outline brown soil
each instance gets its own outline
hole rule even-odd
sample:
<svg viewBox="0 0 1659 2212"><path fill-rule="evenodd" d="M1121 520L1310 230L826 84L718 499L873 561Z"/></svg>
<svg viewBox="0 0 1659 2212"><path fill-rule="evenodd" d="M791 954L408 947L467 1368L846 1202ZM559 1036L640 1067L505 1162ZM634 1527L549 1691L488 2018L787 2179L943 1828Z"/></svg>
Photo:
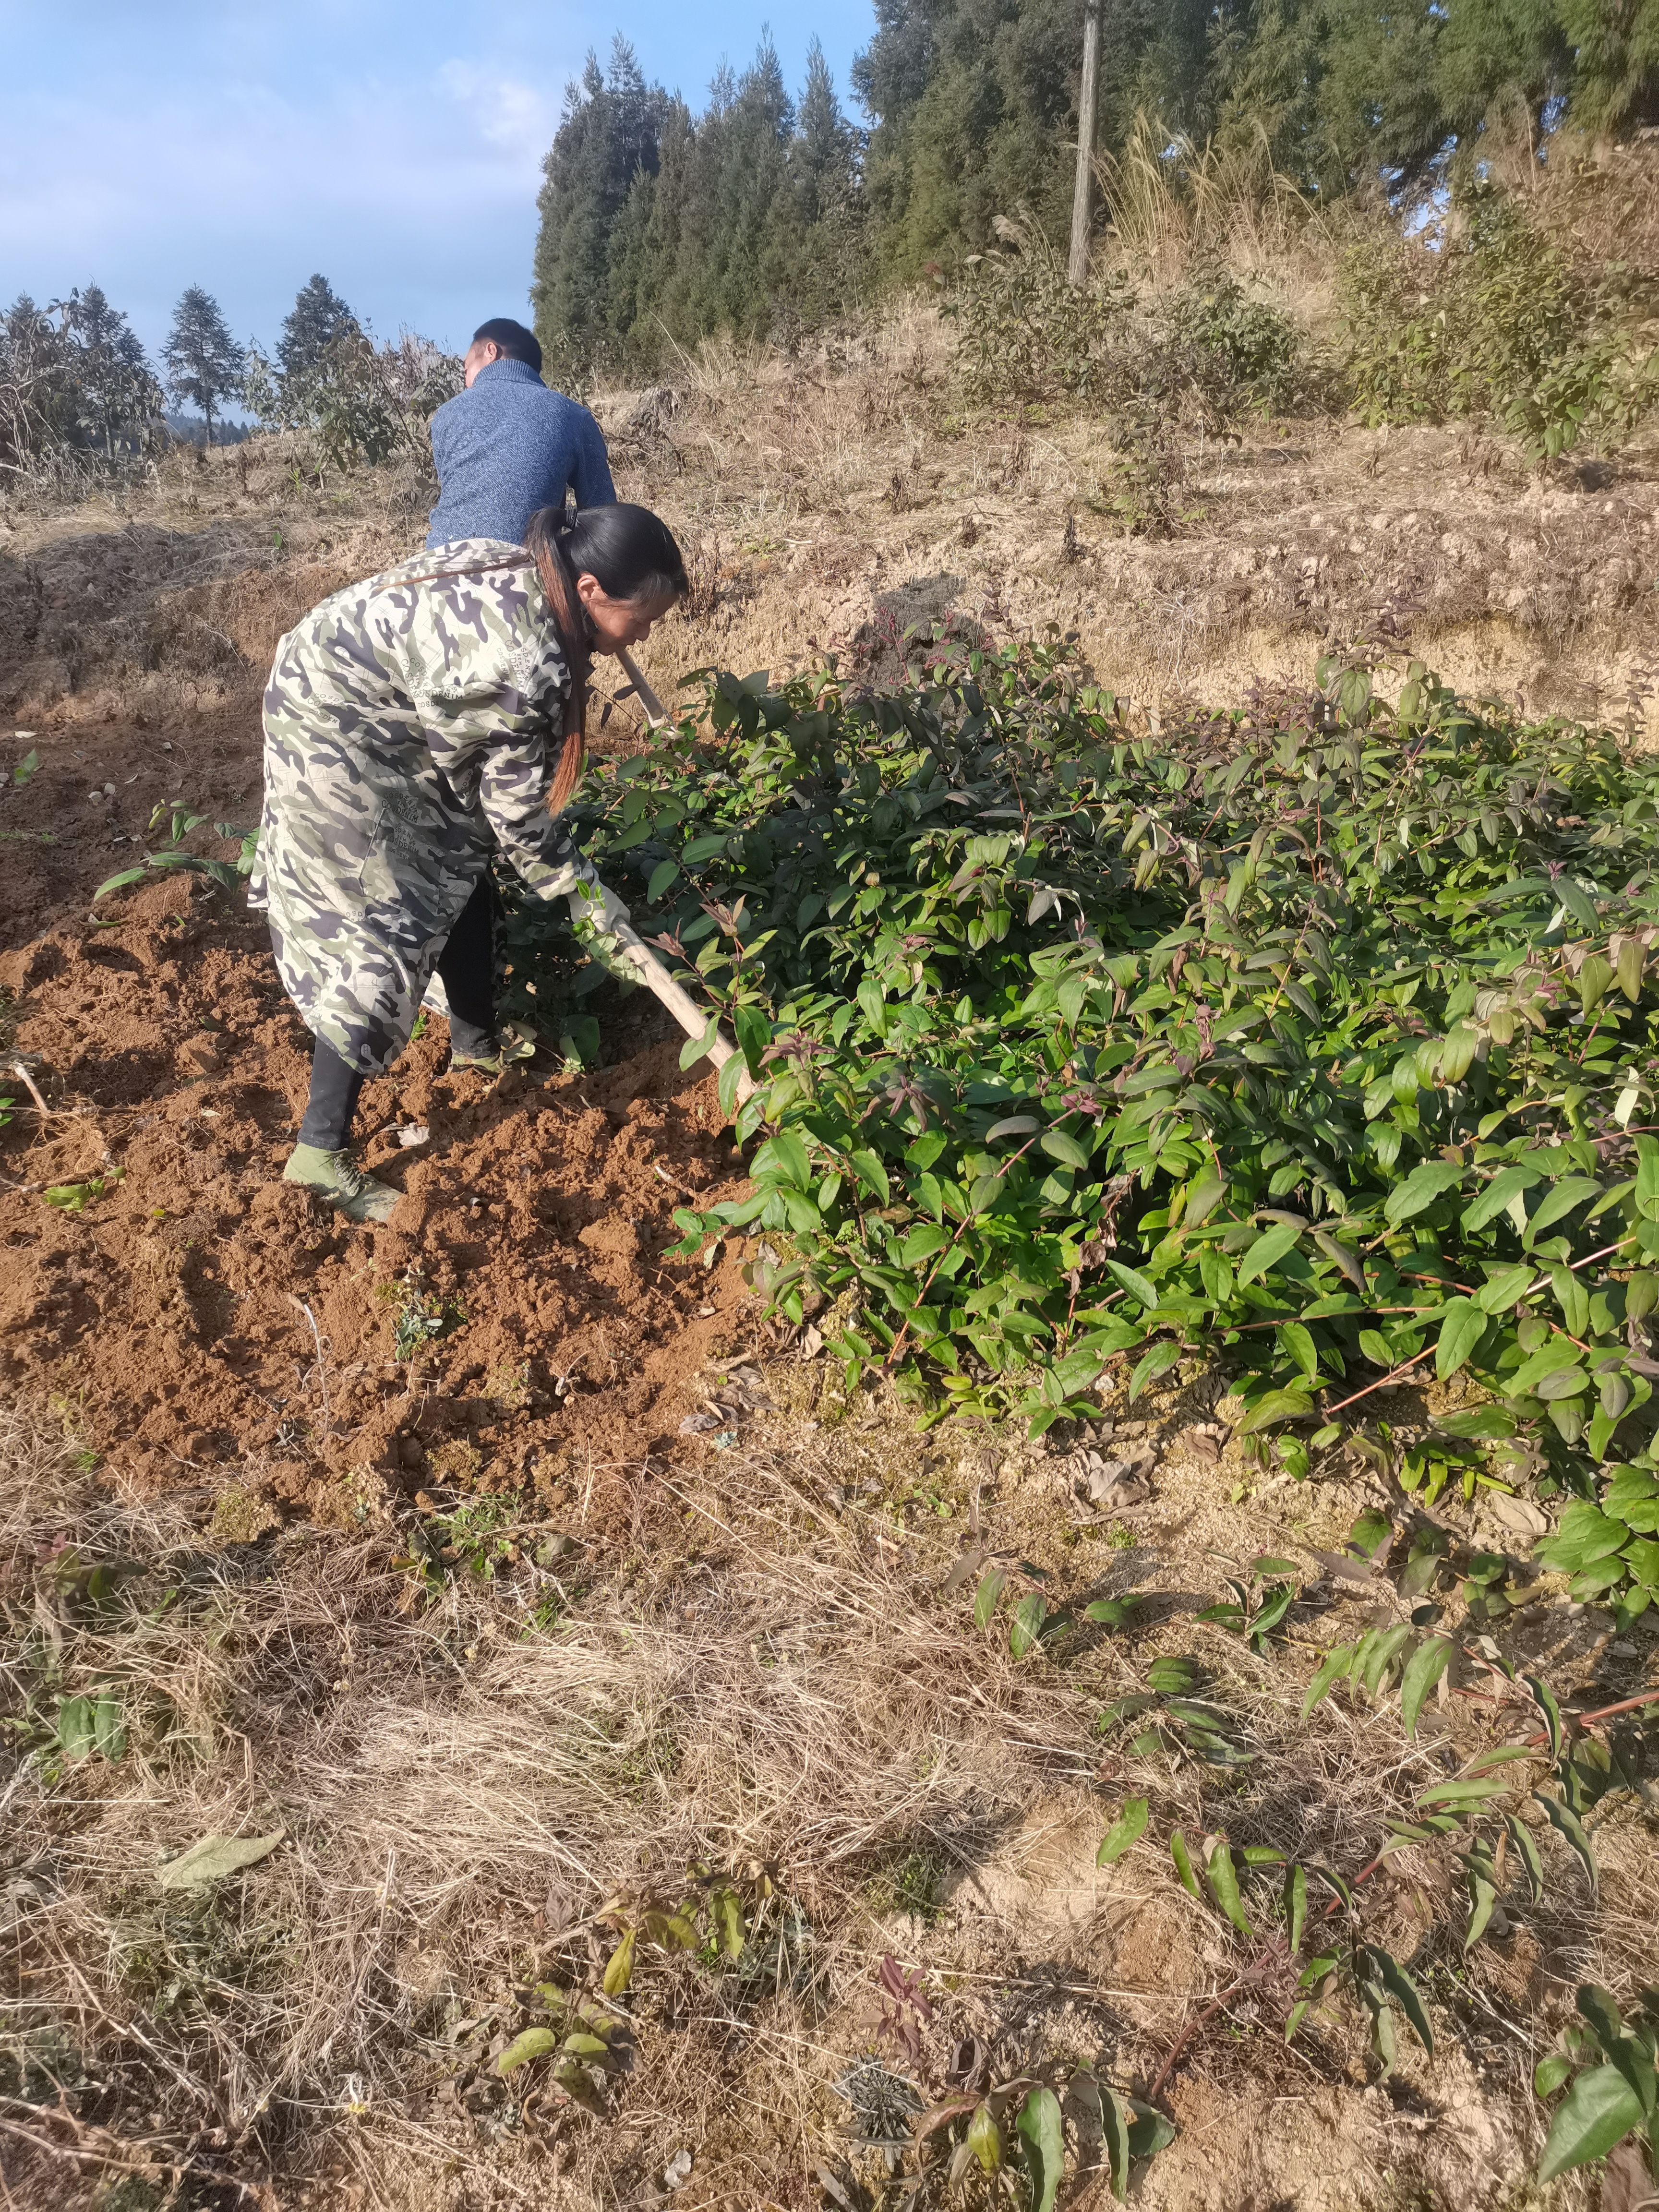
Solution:
<svg viewBox="0 0 1659 2212"><path fill-rule="evenodd" d="M690 1380L713 1353L744 1289L737 1273L662 1264L675 1206L729 1194L736 1162L709 1084L680 1073L675 1037L583 1078L515 1071L497 1084L450 1075L441 1022L364 1095L358 1124L368 1166L405 1194L390 1224L359 1229L278 1177L304 1101L311 1041L283 994L259 922L212 890L169 878L112 899L112 924L65 923L0 962L0 983L16 994L15 1039L52 1110L45 1122L22 1095L0 1142L0 1374L37 1392L43 1380L71 1407L110 1478L140 1492L237 1482L337 1522L363 1518L386 1487L559 1486L688 1444L678 1436ZM397 1325L417 1300L442 1322L443 1334L394 1358ZM46 1194L97 1179L106 1188L72 1211ZM427 1142L405 1149L395 1132L416 1123Z"/></svg>
<svg viewBox="0 0 1659 2212"><path fill-rule="evenodd" d="M0 946L13 947L66 915L86 915L99 884L167 840L166 825L149 834L151 811L161 802L179 798L210 824L224 821L240 830L256 825L261 805L258 698L244 703L155 718L143 711L60 724L55 731L11 739L0 766L12 769L33 750L40 764L27 783L17 787L8 772L0 778ZM234 854L235 845L216 841L203 830L191 836L192 848L208 854Z"/></svg>

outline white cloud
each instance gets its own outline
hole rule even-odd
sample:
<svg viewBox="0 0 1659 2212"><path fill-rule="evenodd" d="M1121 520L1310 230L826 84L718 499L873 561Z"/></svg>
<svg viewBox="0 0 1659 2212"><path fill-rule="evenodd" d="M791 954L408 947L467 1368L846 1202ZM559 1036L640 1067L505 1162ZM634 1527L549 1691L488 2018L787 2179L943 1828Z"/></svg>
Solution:
<svg viewBox="0 0 1659 2212"><path fill-rule="evenodd" d="M438 86L469 118L484 142L501 148L532 170L538 169L556 126L557 106L543 88L462 59L445 61L435 76Z"/></svg>
<svg viewBox="0 0 1659 2212"><path fill-rule="evenodd" d="M487 313L522 313L529 283L540 161L553 133L568 69L553 67L544 83L485 59L414 56L402 74L387 74L390 39L356 66L334 66L324 44L301 35L275 67L270 52L229 58L222 46L207 92L171 70L116 91L95 82L54 91L15 79L0 100L0 284L47 297L94 279L130 313L146 343L156 348L179 291L198 282L217 295L235 330L270 342L298 285L319 268L353 307L388 336L405 324L457 343Z"/></svg>

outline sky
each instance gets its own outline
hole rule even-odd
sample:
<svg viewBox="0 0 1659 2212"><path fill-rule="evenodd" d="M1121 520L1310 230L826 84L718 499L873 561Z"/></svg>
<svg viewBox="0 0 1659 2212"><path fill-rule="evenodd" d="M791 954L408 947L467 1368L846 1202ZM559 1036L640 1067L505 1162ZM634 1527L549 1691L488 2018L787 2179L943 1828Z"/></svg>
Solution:
<svg viewBox="0 0 1659 2212"><path fill-rule="evenodd" d="M457 351L486 316L526 313L540 162L557 125L565 87L592 47L605 57L618 30L633 43L645 73L700 108L718 64L746 64L769 19L787 82L798 92L815 27L850 112L849 64L874 28L870 0L821 0L809 17L746 0L608 0L601 11L560 0L496 0L490 6L411 0L0 0L0 305L27 291L41 303L96 281L156 357L179 292L198 283L216 297L236 337L272 346L299 286L319 270L381 337L409 327Z"/></svg>

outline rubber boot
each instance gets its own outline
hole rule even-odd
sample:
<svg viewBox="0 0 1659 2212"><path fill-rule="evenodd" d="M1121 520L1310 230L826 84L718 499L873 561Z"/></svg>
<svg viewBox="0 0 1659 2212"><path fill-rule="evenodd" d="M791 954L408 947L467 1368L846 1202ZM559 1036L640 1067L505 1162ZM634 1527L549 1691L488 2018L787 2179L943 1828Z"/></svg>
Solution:
<svg viewBox="0 0 1659 2212"><path fill-rule="evenodd" d="M283 1169L283 1181L310 1188L356 1223L378 1223L388 1219L402 1194L364 1173L346 1148L330 1152L314 1146L297 1145Z"/></svg>
<svg viewBox="0 0 1659 2212"><path fill-rule="evenodd" d="M450 1073L472 1072L492 1079L501 1076L509 1066L531 1060L536 1049L535 1039L515 1024L507 1024L482 1052L461 1053L453 1049L449 1066Z"/></svg>

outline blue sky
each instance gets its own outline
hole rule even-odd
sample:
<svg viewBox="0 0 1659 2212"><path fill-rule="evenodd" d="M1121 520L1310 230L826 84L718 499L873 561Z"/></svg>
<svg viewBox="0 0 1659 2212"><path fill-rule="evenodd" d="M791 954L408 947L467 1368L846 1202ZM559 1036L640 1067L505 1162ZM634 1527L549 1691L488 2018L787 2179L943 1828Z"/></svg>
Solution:
<svg viewBox="0 0 1659 2212"><path fill-rule="evenodd" d="M788 81L799 91L812 29L817 28L849 111L848 68L873 27L869 0L823 0L809 15L741 0L696 8L664 0L612 0L602 13L556 0L434 4L434 0L0 0L0 303L27 289L40 301L97 281L155 352L182 289L200 283L218 299L236 336L270 344L300 284L318 270L383 337L405 325L457 348L487 314L525 313L541 157L556 125L565 85L592 46L605 56L618 29L633 42L647 74L701 107L708 79L722 58L741 69L769 20Z"/></svg>

